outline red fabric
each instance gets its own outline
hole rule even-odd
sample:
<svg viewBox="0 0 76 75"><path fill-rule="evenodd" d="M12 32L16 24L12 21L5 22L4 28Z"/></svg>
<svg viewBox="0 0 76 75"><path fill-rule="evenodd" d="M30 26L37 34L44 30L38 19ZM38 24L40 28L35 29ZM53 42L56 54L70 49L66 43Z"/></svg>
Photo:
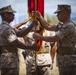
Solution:
<svg viewBox="0 0 76 75"><path fill-rule="evenodd" d="M31 13L34 9L34 1L36 0L28 0L28 11Z"/></svg>
<svg viewBox="0 0 76 75"><path fill-rule="evenodd" d="M42 45L42 40L37 40L38 47L38 51L39 51ZM41 31L42 31L40 27L40 30L38 30L35 32L42 34Z"/></svg>
<svg viewBox="0 0 76 75"><path fill-rule="evenodd" d="M37 2L37 6L36 6L38 11L42 14L43 18L44 16L44 0L36 0ZM31 14L32 10L33 12L34 10L35 5L34 4L35 0L28 0L28 9Z"/></svg>
<svg viewBox="0 0 76 75"><path fill-rule="evenodd" d="M44 0L37 0L37 9L42 15L44 18Z"/></svg>
<svg viewBox="0 0 76 75"><path fill-rule="evenodd" d="M39 11L44 18L44 0L36 0L37 1L36 6L37 4L36 8L37 6L37 11ZM28 1L28 10L30 13L30 15L33 10L34 12L35 6L35 2L34 4L35 0L29 0ZM42 40L37 40L38 45L38 49L39 51L42 45ZM42 30L41 26L40 29L36 31L38 33L42 35L43 28Z"/></svg>

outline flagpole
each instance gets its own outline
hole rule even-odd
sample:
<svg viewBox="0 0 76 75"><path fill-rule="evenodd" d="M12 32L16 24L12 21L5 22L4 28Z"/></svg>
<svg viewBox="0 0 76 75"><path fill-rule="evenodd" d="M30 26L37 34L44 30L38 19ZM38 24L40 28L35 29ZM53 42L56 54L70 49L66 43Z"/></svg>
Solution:
<svg viewBox="0 0 76 75"><path fill-rule="evenodd" d="M34 0L34 20L36 20L36 16L37 4L37 0ZM36 60L36 50L35 53L35 64L37 67ZM35 28L34 32L36 32L36 26L33 28ZM35 40L35 43L37 43L37 40Z"/></svg>
<svg viewBox="0 0 76 75"><path fill-rule="evenodd" d="M36 15L37 5L37 0L34 0L34 19L36 19Z"/></svg>
<svg viewBox="0 0 76 75"><path fill-rule="evenodd" d="M36 16L37 4L37 0L34 0L34 18L36 21ZM35 33L36 31L36 25L35 27Z"/></svg>

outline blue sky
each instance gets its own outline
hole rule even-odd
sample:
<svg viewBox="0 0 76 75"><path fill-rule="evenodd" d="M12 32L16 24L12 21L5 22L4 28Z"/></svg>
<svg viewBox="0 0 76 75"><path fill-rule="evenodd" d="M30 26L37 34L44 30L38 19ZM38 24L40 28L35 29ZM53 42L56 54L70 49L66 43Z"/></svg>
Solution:
<svg viewBox="0 0 76 75"><path fill-rule="evenodd" d="M0 8L7 5L11 5L13 9L17 11L18 12L14 15L16 16L14 23L16 23L20 22L25 19L28 18L27 9L27 1L29 0L0 0ZM71 14L72 18L76 18L76 0L45 0L45 5L44 3L45 7L44 5L45 10L44 8L45 12L43 13L47 13L50 17L53 16L57 16L53 13L56 9L58 4L67 4L71 5L72 11L72 16Z"/></svg>

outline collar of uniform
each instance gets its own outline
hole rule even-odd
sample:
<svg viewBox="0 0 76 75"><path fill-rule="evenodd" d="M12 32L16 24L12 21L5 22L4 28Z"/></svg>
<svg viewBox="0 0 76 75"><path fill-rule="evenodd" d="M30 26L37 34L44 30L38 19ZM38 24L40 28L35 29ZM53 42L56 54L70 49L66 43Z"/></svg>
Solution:
<svg viewBox="0 0 76 75"><path fill-rule="evenodd" d="M4 21L2 21L2 24L10 24L8 22Z"/></svg>
<svg viewBox="0 0 76 75"><path fill-rule="evenodd" d="M70 19L65 23L63 23L63 27L69 26L68 25L68 23L72 21Z"/></svg>
<svg viewBox="0 0 76 75"><path fill-rule="evenodd" d="M72 21L70 19L68 20L64 23L62 24L66 24Z"/></svg>

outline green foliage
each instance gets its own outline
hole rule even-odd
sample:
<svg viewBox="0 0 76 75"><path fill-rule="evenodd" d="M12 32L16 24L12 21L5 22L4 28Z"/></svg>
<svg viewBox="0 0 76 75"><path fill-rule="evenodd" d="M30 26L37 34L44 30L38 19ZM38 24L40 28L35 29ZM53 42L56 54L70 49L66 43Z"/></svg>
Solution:
<svg viewBox="0 0 76 75"><path fill-rule="evenodd" d="M46 17L47 22L53 24L57 24L58 22L58 21L57 17L51 16L50 16L47 14L45 15Z"/></svg>

